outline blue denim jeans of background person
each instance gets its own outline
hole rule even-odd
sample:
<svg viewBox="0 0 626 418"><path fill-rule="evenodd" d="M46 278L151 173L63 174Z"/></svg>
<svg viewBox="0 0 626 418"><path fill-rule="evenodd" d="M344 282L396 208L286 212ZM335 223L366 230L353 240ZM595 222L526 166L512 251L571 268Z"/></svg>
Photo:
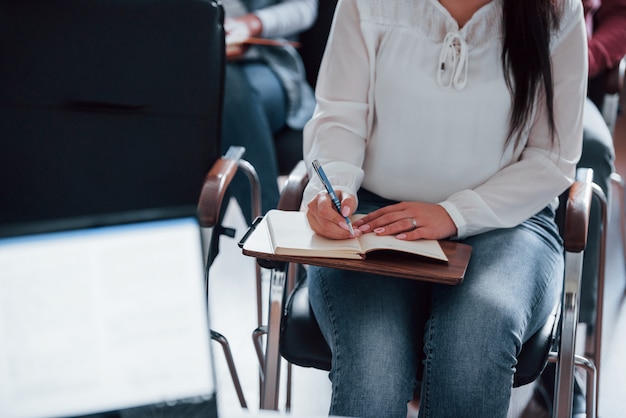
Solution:
<svg viewBox="0 0 626 418"><path fill-rule="evenodd" d="M614 171L614 163L615 155L612 135L601 113L591 100L587 99L585 103L583 122L583 143L581 159L576 166L593 168L593 180L603 191L608 199L610 198L611 186L610 176ZM591 208L588 239L588 243L584 255L581 291L581 298L580 317L579 321L588 325L588 332L592 331L597 313L598 269L599 245L602 235L602 231L600 227L601 211L598 203L594 202Z"/></svg>
<svg viewBox="0 0 626 418"><path fill-rule="evenodd" d="M273 135L285 126L286 116L286 97L282 84L273 71L263 63L255 61L243 61L226 64L221 146L223 154L232 145L244 146L247 150L243 158L253 165L257 172L261 186L262 213L276 206L280 197L277 183L278 167ZM251 224L252 214L249 182L244 173L238 172L230 185L225 203L227 205L229 196L235 197L241 208L247 224Z"/></svg>
<svg viewBox="0 0 626 418"><path fill-rule="evenodd" d="M422 362L420 417L466 417L505 418L509 405L517 355L523 343L544 324L559 297L563 278L563 250L552 208L548 207L515 228L495 230L462 240L474 248L463 284L451 286L310 266L308 271L310 301L316 317L333 354L330 378L332 382L331 415L362 417L406 418L407 406L417 382L418 364ZM367 212L383 203L371 193L359 193L359 212Z"/></svg>

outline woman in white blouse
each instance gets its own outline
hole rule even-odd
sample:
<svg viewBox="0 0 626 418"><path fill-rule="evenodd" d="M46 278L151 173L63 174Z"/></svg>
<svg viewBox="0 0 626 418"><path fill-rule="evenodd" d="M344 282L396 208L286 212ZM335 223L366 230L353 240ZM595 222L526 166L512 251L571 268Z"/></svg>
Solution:
<svg viewBox="0 0 626 418"><path fill-rule="evenodd" d="M420 417L507 417L517 353L524 342L544 323L559 295L563 274L562 245L554 220L555 198L572 183L581 150L582 114L587 78L586 37L580 0L339 0L316 88L317 110L305 128L304 147L306 162L319 159L341 198L344 216L356 211L370 214L354 224L356 234L377 233L406 240L451 238L472 245L473 253L463 284L457 286L429 285L413 281L314 267L309 268L310 302L333 354L331 414L341 416L404 417L417 382L421 382ZM347 238L351 235L343 218L334 208L322 185L313 174L302 204L314 231L329 238ZM423 361L423 373L417 376L418 364Z"/></svg>

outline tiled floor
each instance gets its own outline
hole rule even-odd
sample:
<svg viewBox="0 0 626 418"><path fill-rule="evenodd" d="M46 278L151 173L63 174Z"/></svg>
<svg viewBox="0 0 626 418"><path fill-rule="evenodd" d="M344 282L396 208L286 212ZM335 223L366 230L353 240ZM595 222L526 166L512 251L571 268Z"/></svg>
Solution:
<svg viewBox="0 0 626 418"><path fill-rule="evenodd" d="M210 301L212 328L224 334L229 340L250 412L258 410L259 394L258 361L253 347L251 335L256 326L256 305L254 269L254 260L242 255L236 243L245 230L240 212L236 204L231 204L227 212L225 224L237 227L237 238L222 238L221 252L211 271L210 278ZM622 244L619 234L619 208L615 199L611 209L608 252L607 256L603 350L603 361L600 386L600 418L618 418L626 416L626 400L624 389L626 385L626 309L624 305L626 281ZM292 413L299 417L321 417L327 414L330 395L330 385L325 372L294 367L292 403ZM218 405L223 414L240 414L241 410L219 345L214 344L218 384ZM626 121L623 116L618 123L616 138L618 172L626 174ZM517 417L526 404L529 392L528 387L514 390L509 418ZM281 405L284 405L284 396L281 396Z"/></svg>

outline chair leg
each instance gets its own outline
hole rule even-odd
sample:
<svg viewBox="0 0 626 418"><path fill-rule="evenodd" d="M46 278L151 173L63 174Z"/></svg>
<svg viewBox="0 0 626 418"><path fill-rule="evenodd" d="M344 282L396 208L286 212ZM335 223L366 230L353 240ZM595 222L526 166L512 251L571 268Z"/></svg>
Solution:
<svg viewBox="0 0 626 418"><path fill-rule="evenodd" d="M620 219L620 223L621 235L625 262L626 260L626 186L624 180L620 174L613 172L610 177L612 183L618 187L619 207L620 213L619 215Z"/></svg>
<svg viewBox="0 0 626 418"><path fill-rule="evenodd" d="M263 388L265 376L265 363L263 358L262 337L267 335L268 331L266 326L261 326L254 331L252 337L255 350L260 366L260 375L261 387ZM287 365L286 399L285 402L285 410L290 412L291 404L291 398L292 390L291 392L292 374L292 364L288 362ZM261 397L263 392L261 391Z"/></svg>
<svg viewBox="0 0 626 418"><path fill-rule="evenodd" d="M260 266L256 262L255 264L256 286L257 308L257 326L261 327L262 323L262 313L263 309L262 300L262 275Z"/></svg>
<svg viewBox="0 0 626 418"><path fill-rule="evenodd" d="M599 394L599 375L601 368L601 351L604 295L607 238L608 224L608 201L602 189L597 185L593 183L593 189L594 201L599 203L600 207L601 235L598 252L596 313L595 321L586 337L585 346L585 357L591 360L596 370L597 377L596 382L595 392ZM595 415L598 415L598 401L595 404ZM622 210L620 217L624 219L625 214Z"/></svg>
<svg viewBox="0 0 626 418"><path fill-rule="evenodd" d="M271 274L270 283L270 294L269 309L264 367L265 372L263 382L261 393L261 409L278 410L278 399L280 379L280 371L281 359L279 350L280 324L282 313L284 288L286 280L286 271L278 269L273 269Z"/></svg>
<svg viewBox="0 0 626 418"><path fill-rule="evenodd" d="M216 341L222 346L227 363L235 388L241 407L247 409L247 405L240 382L235 366L230 346L226 338L221 334L215 331L211 330L211 338Z"/></svg>
<svg viewBox="0 0 626 418"><path fill-rule="evenodd" d="M291 409L291 405L292 385L292 364L288 362L287 365L287 372L286 393L285 409L288 413Z"/></svg>
<svg viewBox="0 0 626 418"><path fill-rule="evenodd" d="M290 295L294 288L297 278L299 265L291 262L288 266L288 271L286 279L286 285L285 294ZM291 363L287 362L287 369L286 389L285 411L291 411L292 389L292 370L293 368Z"/></svg>
<svg viewBox="0 0 626 418"><path fill-rule="evenodd" d="M271 270L268 311L268 325L260 326L253 332L253 341L260 365L261 383L260 409L278 410L278 399L280 384L280 377L281 357L279 348L280 328L284 298L294 288L297 272L297 264L288 264ZM289 411L291 406L291 364L287 363L286 411ZM263 355L261 338L266 335L266 349Z"/></svg>
<svg viewBox="0 0 626 418"><path fill-rule="evenodd" d="M263 356L262 340L263 336L267 335L267 327L261 326L254 330L252 337L253 343L257 357L259 365L259 406L263 405L262 404L263 388L265 376L265 365L264 361Z"/></svg>
<svg viewBox="0 0 626 418"><path fill-rule="evenodd" d="M591 360L585 357L576 355L575 358L575 365L585 370L586 374L586 408L587 418L596 418L598 415L598 401L597 403L598 393L597 389L599 377L596 366Z"/></svg>
<svg viewBox="0 0 626 418"><path fill-rule="evenodd" d="M262 214L261 199L261 187L259 178L254 166L244 159L240 159L238 162L238 167L246 176L250 184L251 196L251 205L252 221ZM256 278L257 308L257 326L262 326L262 278L260 266L257 263L255 268Z"/></svg>
<svg viewBox="0 0 626 418"><path fill-rule="evenodd" d="M565 258L565 271L564 286L561 305L562 309L560 325L560 336L558 344L558 360L556 370L556 379L554 401L555 413L557 418L571 418L573 397L574 379L576 334L578 322L580 286L584 251L574 252L566 251Z"/></svg>
<svg viewBox="0 0 626 418"><path fill-rule="evenodd" d="M216 331L210 330L211 339L219 343L222 347L229 371L240 403L241 407L247 409L247 405L236 369L228 340L223 335ZM212 229L206 229L202 231L202 238L205 244L204 247L208 249L205 255L205 260L211 260L212 258L210 246ZM208 302L209 299L209 276L210 266L205 268L205 297Z"/></svg>
<svg viewBox="0 0 626 418"><path fill-rule="evenodd" d="M263 357L262 340L263 336L267 335L267 327L263 326L256 328L252 335L253 343L258 360L260 369L260 375L261 379L264 379L265 366Z"/></svg>
<svg viewBox="0 0 626 418"><path fill-rule="evenodd" d="M597 385L599 378L596 367L591 360L583 356L575 355L574 358L574 366L583 369L586 374L586 391L585 395L586 405L586 414L587 418L596 418L598 415L598 396ZM570 418L572 413L571 406L567 408L561 403L560 407L553 407L552 412L552 418ZM548 362L559 364L559 354L555 352L550 352ZM555 393L554 403L553 406L558 405L558 399L559 394ZM570 406L573 400L570 398ZM573 392L573 384L572 386L572 394Z"/></svg>

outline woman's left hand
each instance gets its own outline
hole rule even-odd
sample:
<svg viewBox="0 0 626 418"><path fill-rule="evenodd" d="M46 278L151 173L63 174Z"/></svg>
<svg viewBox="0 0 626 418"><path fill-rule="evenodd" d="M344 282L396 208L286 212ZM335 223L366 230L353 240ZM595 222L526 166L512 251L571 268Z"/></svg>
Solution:
<svg viewBox="0 0 626 418"><path fill-rule="evenodd" d="M399 239L409 240L426 239L443 239L451 237L457 234L457 229L453 221L445 209L440 205L421 202L403 202L381 208L354 222L353 226L364 233L373 232L379 235L394 235Z"/></svg>

